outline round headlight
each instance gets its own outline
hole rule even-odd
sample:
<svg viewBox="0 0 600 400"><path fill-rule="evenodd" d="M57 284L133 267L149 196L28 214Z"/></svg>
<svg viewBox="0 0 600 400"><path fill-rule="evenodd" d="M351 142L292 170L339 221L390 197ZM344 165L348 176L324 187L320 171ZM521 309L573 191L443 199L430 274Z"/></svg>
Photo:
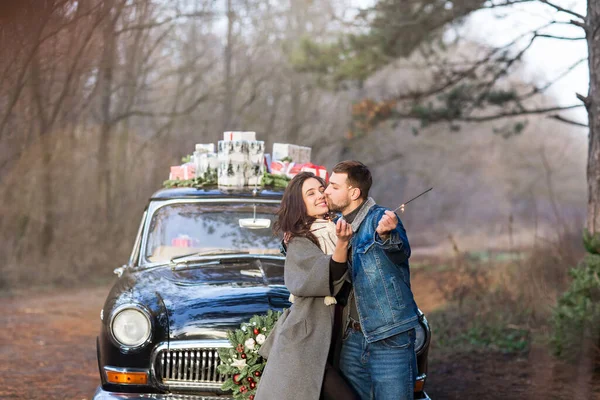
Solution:
<svg viewBox="0 0 600 400"><path fill-rule="evenodd" d="M426 339L426 334L425 329L422 324L419 324L416 328L415 349L415 353L417 353L421 350L425 343Z"/></svg>
<svg viewBox="0 0 600 400"><path fill-rule="evenodd" d="M149 339L151 332L151 323L147 313L137 308L126 308L116 313L112 320L111 328L114 339L123 346L135 348L142 345Z"/></svg>

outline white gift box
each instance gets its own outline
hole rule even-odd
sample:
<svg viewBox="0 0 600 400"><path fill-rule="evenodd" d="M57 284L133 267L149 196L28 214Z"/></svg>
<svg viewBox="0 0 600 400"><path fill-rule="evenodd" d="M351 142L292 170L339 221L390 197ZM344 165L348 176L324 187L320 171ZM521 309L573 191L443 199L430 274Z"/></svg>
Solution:
<svg viewBox="0 0 600 400"><path fill-rule="evenodd" d="M251 163L247 164L246 175L246 185L251 186L261 185L262 177L264 173L264 163L260 162L258 163Z"/></svg>
<svg viewBox="0 0 600 400"><path fill-rule="evenodd" d="M223 140L218 142L218 159L222 161L229 161L244 162L249 159L249 142L240 140L234 141L227 141Z"/></svg>
<svg viewBox="0 0 600 400"><path fill-rule="evenodd" d="M200 143L195 145L195 151L201 153L215 153L215 145L214 143L202 144Z"/></svg>
<svg viewBox="0 0 600 400"><path fill-rule="evenodd" d="M302 164L311 162L311 154L312 150L310 147L302 146L298 146L298 153L297 160L293 160L298 163L302 163Z"/></svg>
<svg viewBox="0 0 600 400"><path fill-rule="evenodd" d="M220 159L218 169L218 186L235 187L242 187L245 185L246 177L246 167L247 163L245 161L241 162L232 160L231 159L227 160Z"/></svg>
<svg viewBox="0 0 600 400"><path fill-rule="evenodd" d="M294 162L293 158L296 154L296 150L297 146L291 144L281 143L273 143L272 157L273 161L279 161L287 157L292 159Z"/></svg>
<svg viewBox="0 0 600 400"><path fill-rule="evenodd" d="M195 162L197 162L196 167L196 177L203 177L208 172L213 172L218 170L219 164L218 158L216 153L202 153Z"/></svg>
<svg viewBox="0 0 600 400"><path fill-rule="evenodd" d="M292 161L296 163L306 163L310 162L312 149L309 147L290 144L284 143L274 143L273 148L272 157L274 161L279 161L287 157Z"/></svg>
<svg viewBox="0 0 600 400"><path fill-rule="evenodd" d="M250 141L248 144L248 156L249 154L248 160L252 163L258 164L263 163L264 157L264 151L265 147L264 145L264 141Z"/></svg>
<svg viewBox="0 0 600 400"><path fill-rule="evenodd" d="M256 141L256 132L250 131L226 131L223 135L223 139L227 141L245 140L252 141Z"/></svg>

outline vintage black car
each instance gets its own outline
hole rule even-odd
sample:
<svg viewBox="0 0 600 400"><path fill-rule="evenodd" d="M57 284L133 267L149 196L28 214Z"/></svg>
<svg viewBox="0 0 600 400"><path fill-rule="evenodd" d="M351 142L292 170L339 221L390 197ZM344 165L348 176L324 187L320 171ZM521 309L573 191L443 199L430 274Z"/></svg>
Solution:
<svg viewBox="0 0 600 400"><path fill-rule="evenodd" d="M97 356L101 383L94 396L94 400L117 399L221 399L231 397L219 389L226 378L217 372L219 361L216 349L229 345L225 331L235 329L255 315L289 307L289 293L284 285L283 274L284 257L280 251L280 238L272 234L272 226L283 193L277 191L251 190L226 191L217 189L176 188L158 191L152 196L143 216L128 264L114 270L118 277L107 298L100 315L102 323L97 342ZM427 356L430 334L424 315L417 337L419 375L415 388L416 398L426 398L423 388L427 370Z"/></svg>

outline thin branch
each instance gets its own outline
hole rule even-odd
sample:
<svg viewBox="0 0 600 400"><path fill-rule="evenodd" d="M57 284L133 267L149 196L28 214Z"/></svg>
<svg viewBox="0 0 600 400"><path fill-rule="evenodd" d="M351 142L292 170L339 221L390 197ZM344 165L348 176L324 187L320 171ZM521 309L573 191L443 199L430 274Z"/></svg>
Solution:
<svg viewBox="0 0 600 400"><path fill-rule="evenodd" d="M115 31L116 36L126 32L134 30L143 30L155 28L172 22L177 20L181 18L210 17L215 17L214 13L210 12L197 12L195 13L183 14L179 14L172 17L167 18L161 21L157 21L143 24L133 25Z"/></svg>
<svg viewBox="0 0 600 400"><path fill-rule="evenodd" d="M571 10L566 9L550 2L547 0L538 0L542 3L554 8L558 11L566 13L581 19L585 21L586 17L582 15L575 12Z"/></svg>
<svg viewBox="0 0 600 400"><path fill-rule="evenodd" d="M570 73L581 64L588 60L587 56L579 60L573 64L564 71L559 75L545 85L540 88L534 87L530 92L523 95L519 97L521 101L531 97L537 94L545 92L549 88Z"/></svg>
<svg viewBox="0 0 600 400"><path fill-rule="evenodd" d="M458 118L458 120L469 122L480 122L496 120L498 119L525 115L542 114L550 112L568 110L582 107L585 105L579 104L575 105L560 107L554 107L535 109L524 109L517 111L501 113L495 115L491 115L479 117L472 117Z"/></svg>
<svg viewBox="0 0 600 400"><path fill-rule="evenodd" d="M589 125L560 116L562 115L556 114L552 114L554 115L549 115L548 118L554 119L559 121L565 123L576 126L581 127L589 128Z"/></svg>
<svg viewBox="0 0 600 400"><path fill-rule="evenodd" d="M576 97L583 102L587 109L591 104L591 102L590 98L585 96L578 93L576 93Z"/></svg>
<svg viewBox="0 0 600 400"><path fill-rule="evenodd" d="M490 9L504 7L509 7L517 4L530 3L536 0L508 0L501 3L493 3L488 6L482 7L482 9Z"/></svg>
<svg viewBox="0 0 600 400"><path fill-rule="evenodd" d="M126 113L124 113L114 118L110 123L116 123L124 119L137 116L138 117L147 117L154 118L158 117L167 118L171 118L183 116L187 115L191 112L200 104L205 101L210 97L210 93L201 96L189 106L185 109L181 111L177 112L157 112L137 110L132 110Z"/></svg>
<svg viewBox="0 0 600 400"><path fill-rule="evenodd" d="M547 34L536 34L537 37L554 39L559 40L567 40L571 41L586 40L586 37L570 37L558 36Z"/></svg>
<svg viewBox="0 0 600 400"><path fill-rule="evenodd" d="M583 29L587 32L588 32L589 28L590 27L586 24L582 22L574 20L570 20L569 24L575 25Z"/></svg>

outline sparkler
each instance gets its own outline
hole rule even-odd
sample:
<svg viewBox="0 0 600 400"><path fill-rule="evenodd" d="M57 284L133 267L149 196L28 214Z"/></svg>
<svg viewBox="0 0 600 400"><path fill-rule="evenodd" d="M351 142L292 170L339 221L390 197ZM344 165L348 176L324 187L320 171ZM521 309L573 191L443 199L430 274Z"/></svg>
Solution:
<svg viewBox="0 0 600 400"><path fill-rule="evenodd" d="M392 211L395 212L399 209L404 207L405 206L409 203L421 196L425 194L433 189L433 187L430 188L404 203L400 204L397 208Z"/></svg>

